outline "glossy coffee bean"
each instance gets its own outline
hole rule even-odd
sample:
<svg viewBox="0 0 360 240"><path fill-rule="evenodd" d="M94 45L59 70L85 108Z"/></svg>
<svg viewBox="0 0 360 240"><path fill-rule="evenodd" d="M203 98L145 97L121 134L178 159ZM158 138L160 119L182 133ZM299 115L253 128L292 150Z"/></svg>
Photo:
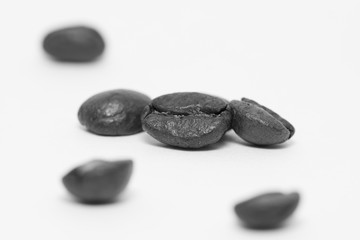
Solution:
<svg viewBox="0 0 360 240"><path fill-rule="evenodd" d="M82 26L75 26L73 27L63 28L52 32L48 34L45 38L43 42L43 47L46 52L53 57L58 60L62 61L79 62L83 62L92 61L103 53L105 46L104 40L98 32L94 29L88 27Z"/></svg>
<svg viewBox="0 0 360 240"><path fill-rule="evenodd" d="M62 180L65 187L72 195L82 202L87 203L105 203L114 201L119 194L124 190L128 183L132 174L133 164L133 160L124 160L111 162L100 160L94 160L77 167L64 176Z"/></svg>
<svg viewBox="0 0 360 240"><path fill-rule="evenodd" d="M295 132L295 128L291 124L276 113L252 100L244 98L240 101L235 100L230 103L233 115L232 127L237 134L239 136L246 141L258 145L264 146L277 144L285 142L293 136Z"/></svg>
<svg viewBox="0 0 360 240"><path fill-rule="evenodd" d="M291 216L299 204L300 196L298 193L294 192L295 193L286 194L275 192L271 192L273 193L268 193L257 196L236 205L234 209L237 216L247 227L260 229L273 228L279 227L283 222Z"/></svg>
<svg viewBox="0 0 360 240"><path fill-rule="evenodd" d="M142 131L141 116L144 109L151 101L149 97L141 93L134 91L121 89L102 92L91 97L82 104L78 112L78 118L81 124L85 126L90 132L101 135L114 136L129 135L137 133Z"/></svg>
<svg viewBox="0 0 360 240"><path fill-rule="evenodd" d="M181 92L164 95L154 99L150 105L145 110L143 117L143 129L154 138L163 143L173 146L183 148L201 148L219 141L225 133L230 127L232 115L227 101L223 99L202 93L192 92Z"/></svg>

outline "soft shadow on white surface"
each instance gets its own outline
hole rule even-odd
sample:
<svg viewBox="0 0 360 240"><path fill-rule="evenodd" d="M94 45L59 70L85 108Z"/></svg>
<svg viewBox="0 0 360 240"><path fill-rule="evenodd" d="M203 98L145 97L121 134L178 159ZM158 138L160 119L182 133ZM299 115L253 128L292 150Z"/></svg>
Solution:
<svg viewBox="0 0 360 240"><path fill-rule="evenodd" d="M292 218L287 221L278 227L277 228L261 229L257 229L249 228L239 221L235 221L238 219L235 219L234 227L235 229L241 237L248 237L251 239L277 239L277 237L281 237L282 240L282 238L288 236L292 236L288 234L302 228L302 222L295 218ZM300 238L295 238L298 239L302 239Z"/></svg>
<svg viewBox="0 0 360 240"><path fill-rule="evenodd" d="M126 191L123 193L115 199L108 202L100 203L85 202L80 200L69 194L64 193L61 197L61 200L65 203L90 207L108 207L117 205L121 204L125 204L129 201L131 201L132 195L132 193L127 191Z"/></svg>
<svg viewBox="0 0 360 240"><path fill-rule="evenodd" d="M224 136L221 140L214 144L209 145L199 149L187 149L173 146L167 145L158 141L147 134L145 132L142 137L143 141L150 145L162 148L175 150L182 151L206 151L210 151L217 150L224 147L229 143L228 140L228 138L225 134Z"/></svg>
<svg viewBox="0 0 360 240"><path fill-rule="evenodd" d="M249 143L243 140L239 137L234 134L230 133L229 132L226 136L226 140L243 146L254 148L255 148L270 150L285 149L293 146L294 144L293 140L291 139L283 143L269 146L260 146Z"/></svg>
<svg viewBox="0 0 360 240"><path fill-rule="evenodd" d="M106 57L103 56L105 55L102 55L90 61L67 61L55 58L49 55L50 54L43 53L43 55L44 61L45 61L50 65L54 65L55 67L59 67L59 65L68 66L77 66L75 67L87 66L91 67L92 66L103 64L103 62Z"/></svg>
<svg viewBox="0 0 360 240"><path fill-rule="evenodd" d="M300 226L300 222L296 219L290 219L288 220L276 227L268 228L253 228L249 227L239 220L238 222L237 220L237 227L241 228L241 229L246 231L255 233L260 234L265 234L273 232L274 233L284 231L290 231L293 229L295 229ZM296 215L296 212L293 214Z"/></svg>

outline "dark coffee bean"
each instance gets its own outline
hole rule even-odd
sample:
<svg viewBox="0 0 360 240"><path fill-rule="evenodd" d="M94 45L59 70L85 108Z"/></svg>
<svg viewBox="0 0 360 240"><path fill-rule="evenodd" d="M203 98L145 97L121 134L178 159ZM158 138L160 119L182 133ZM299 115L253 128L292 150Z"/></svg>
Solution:
<svg viewBox="0 0 360 240"><path fill-rule="evenodd" d="M289 140L294 134L295 132L295 129L293 125L289 122L280 116L275 112L268 108L262 105L261 105L254 101L250 99L246 98L242 98L242 101L252 104L253 104L263 109L269 113L283 124L290 132Z"/></svg>
<svg viewBox="0 0 360 240"><path fill-rule="evenodd" d="M295 132L295 128L287 121L271 110L261 105L254 101L249 99L243 98L242 101L236 101L238 100L231 101L230 105L233 113L232 127L239 137L251 143L264 146L282 143L286 141L292 137Z"/></svg>
<svg viewBox="0 0 360 240"><path fill-rule="evenodd" d="M195 92L183 92L164 95L154 99L150 105L145 110L143 117L143 129L150 135L159 141L169 145L184 148L200 148L218 142L230 126L232 116L227 101L223 99L209 95Z"/></svg>
<svg viewBox="0 0 360 240"><path fill-rule="evenodd" d="M87 203L107 203L116 200L116 197L124 190L128 183L132 174L133 164L133 160L124 160L111 162L99 160L94 160L77 167L64 176L62 180L64 185L69 192L82 202Z"/></svg>
<svg viewBox="0 0 360 240"><path fill-rule="evenodd" d="M129 135L137 133L142 131L141 116L144 109L151 101L149 97L141 93L134 91L121 89L102 92L91 97L82 104L78 112L78 118L81 124L85 126L89 131L101 135L114 136Z"/></svg>
<svg viewBox="0 0 360 240"><path fill-rule="evenodd" d="M236 214L239 218L247 227L260 229L273 228L279 227L295 210L297 207L300 199L300 195L296 192L288 194L275 192L273 193L268 193L257 196L246 201L240 203L236 205L234 209Z"/></svg>
<svg viewBox="0 0 360 240"><path fill-rule="evenodd" d="M82 26L76 26L74 27L70 27L57 30L48 34L45 38L43 42L43 47L48 54L61 61L66 61L81 62L92 61L103 53L105 45L104 41L100 34L95 30L91 28Z"/></svg>

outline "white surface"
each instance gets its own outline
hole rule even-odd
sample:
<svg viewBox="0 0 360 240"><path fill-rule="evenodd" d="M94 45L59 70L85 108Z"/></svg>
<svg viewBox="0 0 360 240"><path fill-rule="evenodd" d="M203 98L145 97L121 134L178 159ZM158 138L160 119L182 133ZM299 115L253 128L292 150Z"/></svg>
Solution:
<svg viewBox="0 0 360 240"><path fill-rule="evenodd" d="M211 239L359 239L358 216L360 211L358 139L359 133L360 22L360 2L356 0L250 1L228 0L223 1L195 0L171 1L164 0L104 1L6 1L1 5L0 77L1 122L0 126L1 162L0 239L77 239L124 239L128 240L155 239L160 240ZM77 118L77 111L82 102L95 93L116 88L135 89L153 97L177 91L198 91L221 96L230 100L249 97L273 109L294 124L296 132L292 140L278 148L264 149L246 146L232 131L227 134L224 141L212 150L196 151L183 151L166 148L144 133L126 137L100 137L88 133L80 127ZM62 176L73 167L96 157L111 159L130 157L135 160L135 172L122 201L116 204L103 206L86 206L73 202L60 182ZM300 191L303 198L297 212L286 227L275 231L253 231L241 228L232 210L234 204L255 194L271 190ZM54 62L42 52L41 43L43 37L50 29L80 23L88 24L100 30L108 45L102 60L89 64L70 64Z"/></svg>

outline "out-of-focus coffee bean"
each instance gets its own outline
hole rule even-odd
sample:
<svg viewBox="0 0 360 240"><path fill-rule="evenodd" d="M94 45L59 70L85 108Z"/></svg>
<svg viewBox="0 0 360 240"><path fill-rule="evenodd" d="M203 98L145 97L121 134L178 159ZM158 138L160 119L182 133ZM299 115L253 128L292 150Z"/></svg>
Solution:
<svg viewBox="0 0 360 240"><path fill-rule="evenodd" d="M48 34L45 38L43 42L43 47L46 52L53 57L58 60L62 61L79 62L83 62L92 61L103 53L105 47L105 43L103 39L99 33L94 29L89 27L81 26L74 26L60 29L52 32Z"/></svg>
<svg viewBox="0 0 360 240"><path fill-rule="evenodd" d="M234 209L237 216L247 227L260 229L273 228L279 227L283 222L291 216L297 207L299 203L300 197L299 193L293 192L295 193L285 194L277 192L272 192L259 195L250 199L237 204Z"/></svg>
<svg viewBox="0 0 360 240"><path fill-rule="evenodd" d="M130 179L133 168L133 160L123 160L110 162L101 160L93 160L75 168L65 175L62 180L65 187L72 195L82 202L87 203L106 203L114 201L119 194L125 189Z"/></svg>

